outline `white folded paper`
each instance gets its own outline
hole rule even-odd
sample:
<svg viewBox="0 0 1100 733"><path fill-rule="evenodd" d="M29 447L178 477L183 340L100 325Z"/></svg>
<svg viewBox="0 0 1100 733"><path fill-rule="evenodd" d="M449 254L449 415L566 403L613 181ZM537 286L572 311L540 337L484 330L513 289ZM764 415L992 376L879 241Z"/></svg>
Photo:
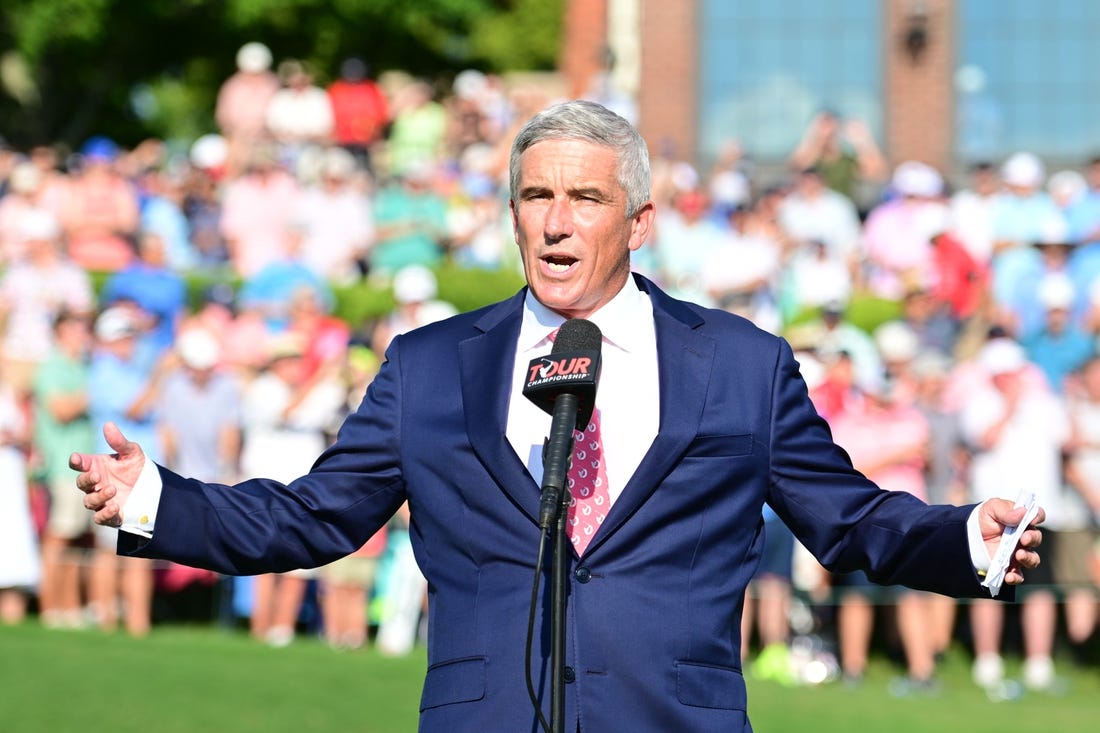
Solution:
<svg viewBox="0 0 1100 733"><path fill-rule="evenodd" d="M989 589L992 597L996 597L999 593L1007 570L1022 533L1036 517L1038 510L1034 493L1025 490L1020 492L1014 507L1026 507L1026 512L1024 517L1018 525L1005 528L982 585Z"/></svg>

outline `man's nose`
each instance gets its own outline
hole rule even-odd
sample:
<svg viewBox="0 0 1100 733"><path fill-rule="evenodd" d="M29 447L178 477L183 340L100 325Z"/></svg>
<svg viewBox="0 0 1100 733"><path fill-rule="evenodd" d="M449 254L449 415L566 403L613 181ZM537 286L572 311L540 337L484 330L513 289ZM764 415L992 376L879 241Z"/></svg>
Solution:
<svg viewBox="0 0 1100 733"><path fill-rule="evenodd" d="M544 227L547 238L557 240L570 236L573 232L572 212L568 200L564 198L555 198L548 208Z"/></svg>

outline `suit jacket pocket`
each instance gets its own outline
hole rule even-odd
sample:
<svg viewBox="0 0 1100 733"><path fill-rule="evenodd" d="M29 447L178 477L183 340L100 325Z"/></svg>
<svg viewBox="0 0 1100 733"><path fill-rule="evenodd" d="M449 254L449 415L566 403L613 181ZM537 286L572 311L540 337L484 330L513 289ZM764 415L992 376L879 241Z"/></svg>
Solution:
<svg viewBox="0 0 1100 733"><path fill-rule="evenodd" d="M420 709L421 711L431 708L454 703L470 702L482 699L485 695L486 685L486 662L484 657L471 657L438 663L429 667L426 673Z"/></svg>
<svg viewBox="0 0 1100 733"><path fill-rule="evenodd" d="M675 662L677 678L677 697L681 704L698 707L746 711L747 696L743 675L739 670L732 668L685 661Z"/></svg>
<svg viewBox="0 0 1100 733"><path fill-rule="evenodd" d="M714 458L742 456L752 453L754 439L751 433L736 435L701 435L696 437L688 447L685 458Z"/></svg>

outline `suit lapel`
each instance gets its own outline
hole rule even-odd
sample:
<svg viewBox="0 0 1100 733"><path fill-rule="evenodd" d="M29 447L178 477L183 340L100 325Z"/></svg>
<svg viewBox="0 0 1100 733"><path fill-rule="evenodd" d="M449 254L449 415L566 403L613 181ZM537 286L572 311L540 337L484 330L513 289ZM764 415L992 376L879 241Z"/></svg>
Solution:
<svg viewBox="0 0 1100 733"><path fill-rule="evenodd" d="M697 329L704 321L695 312L669 297L643 278L638 278L640 287L649 293L653 303L659 365L660 416L658 434L633 475L614 504L604 523L588 548L589 552L612 536L618 527L637 511L659 486L662 477L671 472L698 432L714 358L715 344L710 337L700 334Z"/></svg>
<svg viewBox="0 0 1100 733"><path fill-rule="evenodd" d="M514 361L521 320L523 298L527 290L522 290L518 295L490 309L475 325L482 333L459 343L459 362L467 433L472 447L486 469L515 504L537 524L539 498L538 487L506 438L506 430Z"/></svg>

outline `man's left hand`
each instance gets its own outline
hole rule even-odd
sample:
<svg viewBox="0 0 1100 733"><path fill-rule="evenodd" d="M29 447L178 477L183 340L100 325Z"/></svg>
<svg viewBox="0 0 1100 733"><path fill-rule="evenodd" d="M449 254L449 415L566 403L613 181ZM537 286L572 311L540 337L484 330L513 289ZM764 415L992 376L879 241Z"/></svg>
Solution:
<svg viewBox="0 0 1100 733"><path fill-rule="evenodd" d="M1006 499L995 498L984 502L979 511L979 526L988 554L992 558L996 552L1005 528L1015 526L1022 520L1026 512L1024 507L1015 507L1013 502ZM1024 570L1033 569L1039 565L1040 557L1036 550L1042 543L1042 532L1036 527L1045 520L1045 511L1040 507L1035 519L1020 536L1020 541L1014 552L1004 579L1004 584L1017 585L1024 581Z"/></svg>

